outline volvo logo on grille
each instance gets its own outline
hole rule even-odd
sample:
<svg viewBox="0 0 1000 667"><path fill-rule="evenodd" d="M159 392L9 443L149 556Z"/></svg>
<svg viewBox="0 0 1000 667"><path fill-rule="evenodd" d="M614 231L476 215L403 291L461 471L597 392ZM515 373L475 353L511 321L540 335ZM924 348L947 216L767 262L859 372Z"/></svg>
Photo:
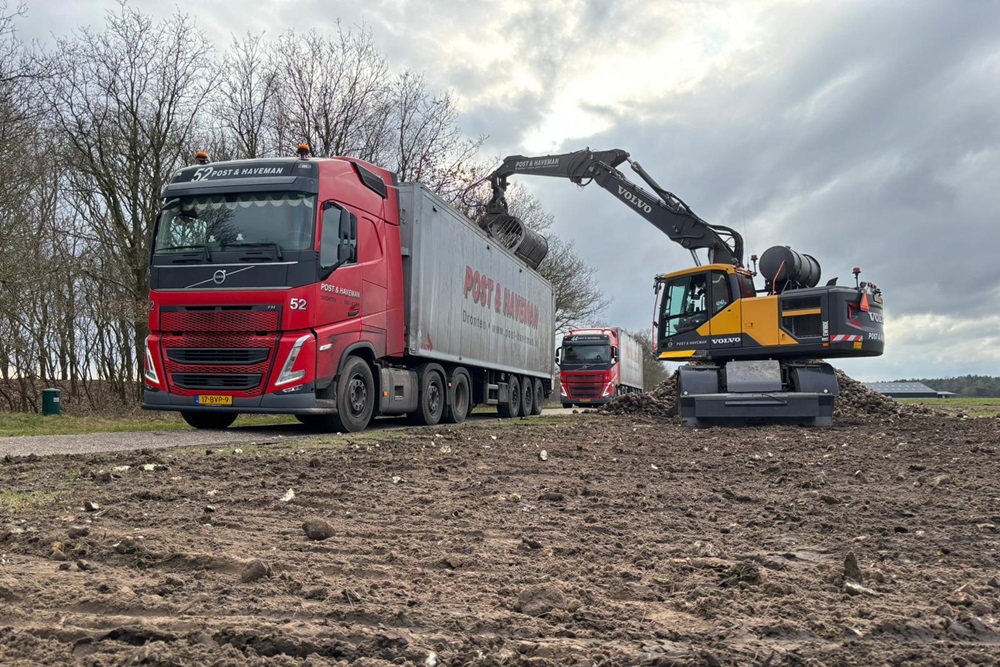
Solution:
<svg viewBox="0 0 1000 667"><path fill-rule="evenodd" d="M211 278L200 281L187 286L185 289L197 288L211 282L217 285L221 285L230 277L237 274L254 268L254 266L247 266L229 271L222 269L216 270Z"/></svg>

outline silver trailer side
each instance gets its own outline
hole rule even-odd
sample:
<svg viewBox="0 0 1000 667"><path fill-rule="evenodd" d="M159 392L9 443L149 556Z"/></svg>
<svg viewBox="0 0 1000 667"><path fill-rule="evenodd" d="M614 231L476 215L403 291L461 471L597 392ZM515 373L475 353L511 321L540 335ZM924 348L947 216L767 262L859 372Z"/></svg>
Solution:
<svg viewBox="0 0 1000 667"><path fill-rule="evenodd" d="M643 363L643 355L640 343L622 330L618 328L620 371L620 382L625 385L637 388L641 390L644 386Z"/></svg>
<svg viewBox="0 0 1000 667"><path fill-rule="evenodd" d="M417 357L550 379L554 341L554 293L549 283L485 234L471 221L420 184L400 184L399 189L407 353Z"/></svg>

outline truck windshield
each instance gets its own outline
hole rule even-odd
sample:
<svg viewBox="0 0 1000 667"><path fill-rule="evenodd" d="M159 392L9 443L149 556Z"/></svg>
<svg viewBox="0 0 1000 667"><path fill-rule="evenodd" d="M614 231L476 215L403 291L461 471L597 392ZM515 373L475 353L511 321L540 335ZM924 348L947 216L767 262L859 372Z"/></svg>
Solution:
<svg viewBox="0 0 1000 667"><path fill-rule="evenodd" d="M581 365L606 364L610 362L610 344L607 342L596 342L592 343L568 343L563 345L562 366L568 368Z"/></svg>
<svg viewBox="0 0 1000 667"><path fill-rule="evenodd" d="M315 195L300 193L269 193L242 193L181 197L166 201L157 225L154 253L190 252L192 248L204 248L209 259L211 251L224 250L226 246L242 246L275 247L277 256L282 251L312 250L316 201Z"/></svg>

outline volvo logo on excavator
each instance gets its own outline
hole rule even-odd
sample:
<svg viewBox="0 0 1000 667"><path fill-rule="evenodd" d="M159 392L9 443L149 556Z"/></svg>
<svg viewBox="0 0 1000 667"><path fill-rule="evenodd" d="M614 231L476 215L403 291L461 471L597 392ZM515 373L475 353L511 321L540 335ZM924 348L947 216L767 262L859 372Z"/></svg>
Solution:
<svg viewBox="0 0 1000 667"><path fill-rule="evenodd" d="M872 321L881 324L883 323L883 315L880 313L869 311L869 316Z"/></svg>
<svg viewBox="0 0 1000 667"><path fill-rule="evenodd" d="M652 207L648 204L642 201L639 197L622 186L618 186L618 194L624 199L646 213L652 213Z"/></svg>

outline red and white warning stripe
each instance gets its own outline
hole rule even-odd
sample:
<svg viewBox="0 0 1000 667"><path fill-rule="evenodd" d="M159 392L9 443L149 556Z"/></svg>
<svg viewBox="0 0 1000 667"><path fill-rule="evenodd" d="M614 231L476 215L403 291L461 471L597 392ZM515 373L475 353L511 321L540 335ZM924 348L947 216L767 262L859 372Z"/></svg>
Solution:
<svg viewBox="0 0 1000 667"><path fill-rule="evenodd" d="M830 342L855 342L864 340L862 335L832 335L830 338Z"/></svg>

